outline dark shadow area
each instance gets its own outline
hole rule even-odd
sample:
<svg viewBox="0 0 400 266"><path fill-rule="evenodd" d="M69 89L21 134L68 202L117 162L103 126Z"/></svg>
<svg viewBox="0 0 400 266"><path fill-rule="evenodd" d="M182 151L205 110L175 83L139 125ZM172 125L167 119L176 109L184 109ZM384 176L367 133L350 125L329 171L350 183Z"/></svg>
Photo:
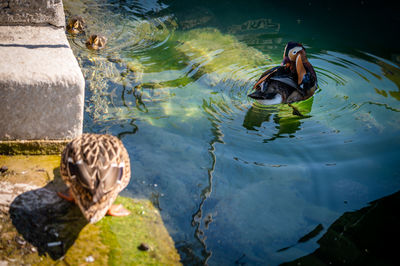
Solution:
<svg viewBox="0 0 400 266"><path fill-rule="evenodd" d="M0 47L21 47L29 49L46 48L70 48L67 45L63 44L52 45L48 44L37 45L19 44L0 44Z"/></svg>
<svg viewBox="0 0 400 266"><path fill-rule="evenodd" d="M370 205L357 211L345 213L329 227L326 233L318 241L320 248L308 255L281 265L398 265L398 246L397 242L400 237L400 229L399 225L400 219L398 215L400 211L400 191L388 196L377 200L370 203Z"/></svg>
<svg viewBox="0 0 400 266"><path fill-rule="evenodd" d="M282 44L298 36L302 36L302 41L311 46L318 44L328 50L336 49L350 50L355 46L361 50L365 50L386 58L390 59L393 53L398 54L400 50L398 45L399 37L389 25L399 25L398 4L384 4L380 1L375 0L367 1L345 1L341 0L317 1L296 1L292 0L282 1L269 1L251 0L247 1L233 0L224 0L220 1L204 0L196 2L177 0L166 0L165 2L175 12L180 28L184 30L197 27L213 26L229 32L233 25L242 32L244 28L253 32L260 31L259 37L256 41L253 34L243 38L245 42L262 50L268 51L271 44L267 40L283 38ZM268 23L261 28L257 23L266 18Z"/></svg>
<svg viewBox="0 0 400 266"><path fill-rule="evenodd" d="M88 223L81 213L77 206L58 197L57 192L67 190L61 179L59 173L59 167L55 171L55 180L46 185L45 187L20 194L11 204L9 212L13 224L21 235L29 242L36 247L40 255L45 255L46 253L54 260L60 259L74 243L83 227Z"/></svg>
<svg viewBox="0 0 400 266"><path fill-rule="evenodd" d="M297 245L298 243L302 243L306 242L315 237L324 229L322 224L318 224L314 229L302 237L297 241ZM277 252L281 252L286 250L295 246L296 244L294 244L277 250Z"/></svg>

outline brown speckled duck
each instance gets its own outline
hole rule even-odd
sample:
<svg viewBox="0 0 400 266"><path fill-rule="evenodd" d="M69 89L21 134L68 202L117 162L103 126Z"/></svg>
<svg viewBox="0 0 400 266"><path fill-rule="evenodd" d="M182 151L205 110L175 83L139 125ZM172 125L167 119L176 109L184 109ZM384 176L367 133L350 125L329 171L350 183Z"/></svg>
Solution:
<svg viewBox="0 0 400 266"><path fill-rule="evenodd" d="M121 205L112 205L120 191L126 187L129 182L131 174L130 169L130 161L129 156L122 142L117 138L110 135L88 134L83 134L73 140L67 145L62 154L60 170L61 174L63 180L69 188L69 195L58 192L58 195L66 200L73 201L78 205L84 216L90 223L94 223L100 220L107 214L115 216L125 216L131 213Z"/></svg>
<svg viewBox="0 0 400 266"><path fill-rule="evenodd" d="M86 43L86 47L89 49L94 50L98 50L102 49L106 46L107 40L108 39L104 36L95 34L90 36Z"/></svg>
<svg viewBox="0 0 400 266"><path fill-rule="evenodd" d="M299 43L293 42L289 42L286 46L284 52L282 65L275 67L264 72L256 83L253 88L254 92L248 95L250 97L258 101L259 103L267 105L283 103L291 103L307 99L313 95L317 87L317 76L312 66L307 59L304 46Z"/></svg>
<svg viewBox="0 0 400 266"><path fill-rule="evenodd" d="M70 34L75 35L79 34L84 32L85 24L85 22L83 18L79 16L74 16L69 19L67 25L67 30Z"/></svg>

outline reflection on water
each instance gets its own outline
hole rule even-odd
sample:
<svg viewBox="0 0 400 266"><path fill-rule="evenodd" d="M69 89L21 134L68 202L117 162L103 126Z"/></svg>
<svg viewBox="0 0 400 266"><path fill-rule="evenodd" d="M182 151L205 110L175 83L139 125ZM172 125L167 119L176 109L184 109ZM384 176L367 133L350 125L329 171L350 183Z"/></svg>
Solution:
<svg viewBox="0 0 400 266"><path fill-rule="evenodd" d="M269 106L260 106L256 103L251 107L249 109L244 117L243 126L244 127L249 130L259 131L259 128L263 129L267 128L262 126L264 122L268 123L276 123L275 129L276 133L272 133L271 137L263 140L263 143L267 143L268 141L272 141L278 138L282 138L286 136L290 137L294 137L297 130L299 130L301 125L301 119L308 118L307 114L311 111L313 101L313 97L309 100L298 103L285 105Z"/></svg>
<svg viewBox="0 0 400 266"><path fill-rule="evenodd" d="M397 191L400 184L398 160L400 121L400 67L391 61L375 55L371 50L380 51L381 43L360 44L354 39L332 41L332 31L320 31L319 25L310 28L310 17L292 13L275 3L268 6L262 1L204 2L194 5L186 1L121 1L113 0L91 1L69 0L64 2L67 15L83 15L88 23L86 34L68 38L86 78L85 131L114 134L122 139L130 154L133 172L130 185L123 193L128 196L150 197L159 209L181 255L183 263L191 265L262 264L275 265L301 257L314 251L319 246L317 240L343 212L361 208L371 201ZM254 103L246 96L260 74L281 62L285 42L298 39L306 46L309 59L317 73L320 87L313 97L301 103L265 107ZM109 38L108 48L100 52L89 52L84 45L86 36L97 31ZM314 237L305 237L316 228L324 228ZM345 31L348 26L334 24Z"/></svg>

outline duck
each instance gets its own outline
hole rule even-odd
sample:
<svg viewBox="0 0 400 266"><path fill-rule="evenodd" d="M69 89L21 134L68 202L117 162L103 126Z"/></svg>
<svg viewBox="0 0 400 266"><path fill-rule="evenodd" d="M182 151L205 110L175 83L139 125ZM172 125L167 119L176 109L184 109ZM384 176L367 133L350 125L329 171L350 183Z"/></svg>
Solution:
<svg viewBox="0 0 400 266"><path fill-rule="evenodd" d="M282 64L279 66L271 68L264 72L252 88L253 92L247 96L252 98L261 104L266 105L297 102L308 99L313 95L317 88L317 77L313 67L306 57L306 50L301 43L291 41L286 44L284 51Z"/></svg>
<svg viewBox="0 0 400 266"><path fill-rule="evenodd" d="M67 30L70 34L75 35L77 35L84 32L85 26L85 22L83 18L79 16L74 16L69 19L67 25Z"/></svg>
<svg viewBox="0 0 400 266"><path fill-rule="evenodd" d="M121 141L117 137L106 134L84 134L77 137L67 144L62 154L60 166L60 171L62 179L68 188L68 192L57 192L58 196L64 199L77 204L86 220L91 223L95 223L102 219L106 214L113 216L127 216L131 212L121 205L113 204L117 196L128 184L130 180L131 174L129 154Z"/></svg>
<svg viewBox="0 0 400 266"><path fill-rule="evenodd" d="M86 42L86 47L89 49L94 50L98 50L102 49L106 46L107 40L106 36L95 34L93 36L92 34Z"/></svg>

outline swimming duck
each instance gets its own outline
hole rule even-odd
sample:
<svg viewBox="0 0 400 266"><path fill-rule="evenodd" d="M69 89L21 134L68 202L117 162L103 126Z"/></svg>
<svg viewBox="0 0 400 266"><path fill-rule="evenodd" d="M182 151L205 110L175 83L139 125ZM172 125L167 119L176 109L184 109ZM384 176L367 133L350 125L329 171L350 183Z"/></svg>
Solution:
<svg viewBox="0 0 400 266"><path fill-rule="evenodd" d="M71 34L76 35L81 33L84 32L85 22L83 18L79 16L76 16L69 19L67 25L67 31Z"/></svg>
<svg viewBox="0 0 400 266"><path fill-rule="evenodd" d="M90 36L86 43L86 47L89 49L94 50L99 50L104 48L107 42L107 38L104 36L95 34Z"/></svg>
<svg viewBox="0 0 400 266"><path fill-rule="evenodd" d="M250 97L265 105L284 103L290 103L307 99L313 95L317 87L317 76L312 66L307 59L305 49L302 44L294 42L289 42L285 48L283 56L283 61L281 65L270 69L263 73L252 89L255 91L248 95Z"/></svg>
<svg viewBox="0 0 400 266"><path fill-rule="evenodd" d="M58 192L59 196L69 201L74 201L79 207L84 216L90 223L94 223L100 220L107 214L115 216L125 216L131 213L121 205L112 205L118 194L129 182L131 174L130 169L130 161L129 156L122 142L117 138L110 135L88 134L83 134L70 142L63 151L62 156L60 170L62 179L70 189L67 194Z"/></svg>

